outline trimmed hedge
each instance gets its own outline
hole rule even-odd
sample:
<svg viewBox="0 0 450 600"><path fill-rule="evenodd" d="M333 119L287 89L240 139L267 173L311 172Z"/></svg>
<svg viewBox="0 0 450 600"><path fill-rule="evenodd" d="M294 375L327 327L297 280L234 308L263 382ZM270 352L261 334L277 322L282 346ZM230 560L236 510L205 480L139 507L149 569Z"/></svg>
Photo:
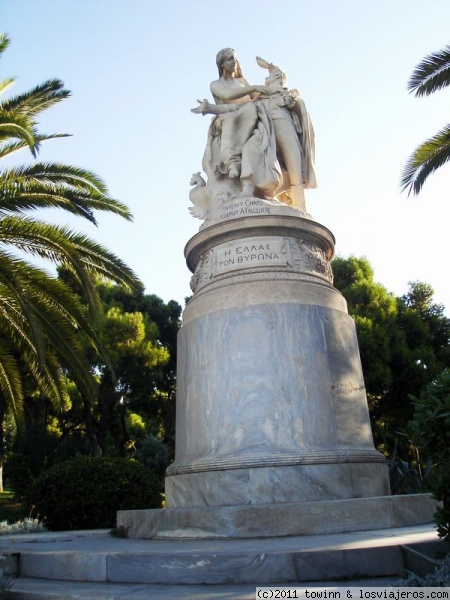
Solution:
<svg viewBox="0 0 450 600"><path fill-rule="evenodd" d="M56 465L43 472L25 491L25 503L29 509L33 510L33 514L43 521L49 529L56 531L79 529L112 528L116 524L116 510L131 509L159 508L161 504L161 485L154 471L132 460L117 458L96 458L88 456L82 456Z"/></svg>

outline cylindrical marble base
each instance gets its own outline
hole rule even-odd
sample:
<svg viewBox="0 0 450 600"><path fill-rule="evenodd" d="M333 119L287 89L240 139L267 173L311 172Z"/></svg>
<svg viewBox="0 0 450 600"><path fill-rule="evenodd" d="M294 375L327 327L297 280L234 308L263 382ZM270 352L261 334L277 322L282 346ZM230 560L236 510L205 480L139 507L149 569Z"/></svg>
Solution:
<svg viewBox="0 0 450 600"><path fill-rule="evenodd" d="M188 243L186 250L187 261L193 272L194 295L186 308L178 342L176 458L166 473L166 507L262 504L389 495L387 471L382 455L374 450L354 323L347 313L345 300L333 286L330 263L334 250L334 238L326 228L308 219L289 216L258 216L217 224L203 230Z"/></svg>
<svg viewBox="0 0 450 600"><path fill-rule="evenodd" d="M355 498L380 497L390 493L384 463L362 463L328 464L304 464L287 466L251 467L236 469L220 469L203 472L186 473L166 478L166 498L170 499L167 507L231 506L260 505L314 501L325 501Z"/></svg>

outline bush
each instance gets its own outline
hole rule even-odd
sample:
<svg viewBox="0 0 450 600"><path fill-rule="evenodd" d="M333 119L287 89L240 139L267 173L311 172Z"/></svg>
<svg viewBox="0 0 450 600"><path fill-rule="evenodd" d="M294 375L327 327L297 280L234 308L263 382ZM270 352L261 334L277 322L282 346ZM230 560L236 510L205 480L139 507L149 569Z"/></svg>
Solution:
<svg viewBox="0 0 450 600"><path fill-rule="evenodd" d="M26 434L17 438L11 452L8 455L5 462L4 475L9 488L13 491L16 498L21 499L26 489L42 472L55 464L69 460L76 456L89 454L89 449L83 441L75 439L77 432L73 432L72 436L66 438L62 441L56 434L41 430L35 427L27 429Z"/></svg>
<svg viewBox="0 0 450 600"><path fill-rule="evenodd" d="M8 454L5 463L4 476L9 486L17 498L21 498L26 488L30 483L34 479L46 468L48 468L55 463L55 456L58 440L56 436L42 431L35 428L30 428L25 436L18 436L13 447L12 452Z"/></svg>
<svg viewBox="0 0 450 600"><path fill-rule="evenodd" d="M13 523L9 523L6 521L0 521L0 535L12 535L33 533L42 532L46 531L46 527L37 519L29 517L22 520L17 521Z"/></svg>
<svg viewBox="0 0 450 600"><path fill-rule="evenodd" d="M169 463L169 451L167 445L151 434L150 434L145 437L136 454L136 459L147 467L154 469L160 478L164 478L165 471Z"/></svg>
<svg viewBox="0 0 450 600"><path fill-rule="evenodd" d="M161 488L158 479L152 470L134 461L120 458L96 458L83 456L57 464L45 471L30 485L25 494L25 504L52 530L90 529L95 528L110 528L115 526L116 510L133 509L156 508L161 506Z"/></svg>
<svg viewBox="0 0 450 600"><path fill-rule="evenodd" d="M434 495L442 504L435 514L435 519L438 526L438 535L450 542L450 369L445 371L434 381L427 386L418 398L412 397L414 404L414 417L408 424L408 433L421 452L422 458L430 460L433 465L430 481L430 488Z"/></svg>

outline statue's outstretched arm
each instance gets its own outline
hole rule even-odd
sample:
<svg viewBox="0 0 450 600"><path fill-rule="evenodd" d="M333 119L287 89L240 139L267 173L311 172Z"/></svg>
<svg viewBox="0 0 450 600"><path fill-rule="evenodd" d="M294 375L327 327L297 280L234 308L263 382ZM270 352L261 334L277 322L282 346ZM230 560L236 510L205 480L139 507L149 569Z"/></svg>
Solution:
<svg viewBox="0 0 450 600"><path fill-rule="evenodd" d="M220 105L212 104L206 99L202 100L204 101L198 100L199 106L190 110L192 113L205 115L208 114L212 114L217 115L229 112L233 112L239 109L240 105L238 104L226 104Z"/></svg>
<svg viewBox="0 0 450 600"><path fill-rule="evenodd" d="M241 81L248 85L236 87L229 89L224 88L220 83L220 81L215 81L211 83L210 89L213 96L221 101L226 102L237 100L246 96L254 97L254 94L262 94L267 95L268 91L267 87L263 85L249 85L246 80L242 79Z"/></svg>

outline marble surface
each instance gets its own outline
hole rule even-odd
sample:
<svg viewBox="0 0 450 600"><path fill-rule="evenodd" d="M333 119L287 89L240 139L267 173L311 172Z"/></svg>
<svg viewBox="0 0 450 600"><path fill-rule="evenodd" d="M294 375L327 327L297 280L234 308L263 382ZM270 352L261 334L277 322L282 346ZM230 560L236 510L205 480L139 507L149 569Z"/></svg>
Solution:
<svg viewBox="0 0 450 600"><path fill-rule="evenodd" d="M166 507L243 505L379 496L390 494L385 459L374 449L354 321L348 314L344 298L332 285L331 259L334 252L334 238L327 228L308 219L265 215L212 226L197 234L186 246L187 263L193 272L193 296L186 308L178 338L176 460L166 471Z"/></svg>
<svg viewBox="0 0 450 600"><path fill-rule="evenodd" d="M186 323L179 335L176 459L168 471L166 498L168 506L207 504L264 503L279 497L281 501L293 501L297 498L351 497L380 495L388 492L386 467L377 464L384 460L374 449L353 320L342 311L311 305L278 302L215 311ZM173 476L197 472L198 476L176 480ZM358 463L352 470L341 463ZM217 471L217 476L204 471Z"/></svg>
<svg viewBox="0 0 450 600"><path fill-rule="evenodd" d="M176 507L256 505L303 502L313 500L332 500L346 498L355 498L386 495L390 492L385 463L367 463L373 457L369 455L364 463L328 464L305 464L293 466L279 466L231 469L215 463L209 465L212 470L170 476L166 477L166 508ZM248 462L248 456L242 456L242 462Z"/></svg>
<svg viewBox="0 0 450 600"><path fill-rule="evenodd" d="M441 550L436 531L432 525L331 534L291 536L248 539L129 539L113 537L106 531L73 532L63 532L0 536L0 553L16 558L19 577L11 579L10 597L22 600L126 600L160 600L169 598L189 600L194 598L253 599L260 574L268 584L290 583L299 588L335 589L341 587L394 585L399 572L402 547L422 549L423 544L434 545L437 552ZM93 561L98 570L86 569L84 579L80 581L72 577L86 567L86 554L101 557L101 561ZM209 581L210 564L214 565L213 578L222 577L222 583L216 586ZM383 571L383 579L370 579L366 572L379 574ZM240 580L247 579L247 584L232 584L236 577ZM267 582L267 573L272 573L273 581ZM296 565L296 576L292 581L293 566ZM169 583L156 583L166 577ZM364 568L354 572L355 564ZM53 568L55 559L59 569ZM261 571L261 562L267 568ZM194 578L199 585L192 584ZM144 580L152 583L138 583Z"/></svg>
<svg viewBox="0 0 450 600"><path fill-rule="evenodd" d="M366 529L379 530L419 525L431 522L438 503L428 494L371 497L333 500L322 500L260 505L208 506L153 510L127 511L118 511L117 524L127 529L129 537L138 539L143 538L195 538L199 539L216 538L236 539L265 537L280 540L285 536L296 536L333 534L362 531Z"/></svg>
<svg viewBox="0 0 450 600"><path fill-rule="evenodd" d="M372 530L340 534L289 536L278 538L195 540L155 540L116 539L106 533L91 540L87 537L83 540L72 540L72 532L56 535L53 541L36 534L32 543L20 541L22 536L15 536L0 543L2 553L15 553L18 557L20 578L38 578L42 581L65 580L68 591L84 572L81 581L96 582L180 584L249 583L257 584L296 581L322 581L359 576L385 576L399 573L400 545L427 542L437 543L437 533L429 526L396 529ZM87 567L86 556L92 557L92 567Z"/></svg>
<svg viewBox="0 0 450 600"><path fill-rule="evenodd" d="M192 176L190 184L194 186L189 195L192 205L189 210L193 216L204 220L204 226L219 220L251 215L270 214L271 205L280 205L302 214L306 214L305 189L313 189L317 187L314 164L315 154L315 138L313 126L304 101L297 89L287 89L287 75L278 67L259 57L255 58L258 64L269 71L263 85L250 85L242 76L242 72L233 48L224 48L215 56L220 78L210 84L214 104L205 98L191 111L198 114L213 115L207 138L206 149L201 163L207 178L206 182L199 171Z"/></svg>

